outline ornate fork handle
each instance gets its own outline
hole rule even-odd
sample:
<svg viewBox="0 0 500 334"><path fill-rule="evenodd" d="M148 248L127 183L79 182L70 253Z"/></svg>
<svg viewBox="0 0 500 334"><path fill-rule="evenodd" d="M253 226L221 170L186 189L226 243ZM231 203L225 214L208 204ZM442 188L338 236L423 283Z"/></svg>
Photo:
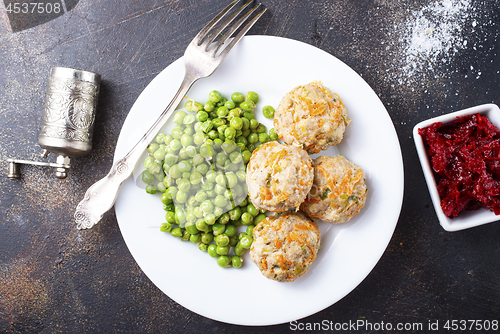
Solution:
<svg viewBox="0 0 500 334"><path fill-rule="evenodd" d="M180 87L175 96L153 125L133 148L129 151L125 157L115 162L110 171L106 176L92 185L86 192L83 200L78 204L74 216L78 229L86 229L90 228L100 221L103 215L113 206L117 196L118 191L121 185L132 173L136 165L142 154L149 144L155 137L192 85L198 79L186 71L186 73Z"/></svg>

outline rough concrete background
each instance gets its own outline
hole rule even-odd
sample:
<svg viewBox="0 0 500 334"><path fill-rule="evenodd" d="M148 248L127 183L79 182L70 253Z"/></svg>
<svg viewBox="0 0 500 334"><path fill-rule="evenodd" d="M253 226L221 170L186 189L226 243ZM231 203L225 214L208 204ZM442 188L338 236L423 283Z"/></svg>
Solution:
<svg viewBox="0 0 500 334"><path fill-rule="evenodd" d="M0 167L7 172L6 158L38 159L40 151L37 142L49 70L53 65L87 69L103 76L94 136L94 148L90 155L72 159L73 167L67 180L57 180L50 169L38 167L21 167L22 176L18 181L0 177L0 333L286 333L291 331L289 324L263 328L241 327L220 323L190 312L162 293L142 272L131 256L120 233L114 212L107 213L100 224L89 231L77 231L72 220L74 209L88 187L107 173L112 161L116 141L128 111L140 93L157 74L180 56L191 39L228 1L192 1L182 0L154 1L80 0L73 9L51 21L14 33L5 6L0 8ZM415 124L430 117L485 103L500 103L500 60L499 55L500 9L496 0L424 0L285 1L263 1L270 11L249 33L287 37L313 45L339 58L363 77L382 100L392 119L400 140L405 168L405 190L402 211L393 237L383 257L366 279L350 294L332 306L301 321L305 323L323 321L344 322L355 321L361 317L373 323L422 322L468 319L499 320L500 310L500 225L495 223L456 233L445 232L439 225L426 187L413 142L412 129ZM234 303L245 302L235 295Z"/></svg>

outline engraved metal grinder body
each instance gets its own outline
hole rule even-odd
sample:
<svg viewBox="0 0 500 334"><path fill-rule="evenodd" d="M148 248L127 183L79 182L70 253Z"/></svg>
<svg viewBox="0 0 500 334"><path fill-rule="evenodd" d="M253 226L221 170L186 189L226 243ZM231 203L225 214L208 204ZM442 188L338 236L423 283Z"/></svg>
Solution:
<svg viewBox="0 0 500 334"><path fill-rule="evenodd" d="M57 154L56 162L38 162L8 158L9 168L8 178L19 178L19 164L28 164L52 167L56 169L56 176L62 179L66 177L70 166L70 157L83 156L91 151L93 131L101 76L92 72L62 67L52 67L50 73L46 94L44 111L38 141L39 146L43 149L42 157L47 158L50 153Z"/></svg>

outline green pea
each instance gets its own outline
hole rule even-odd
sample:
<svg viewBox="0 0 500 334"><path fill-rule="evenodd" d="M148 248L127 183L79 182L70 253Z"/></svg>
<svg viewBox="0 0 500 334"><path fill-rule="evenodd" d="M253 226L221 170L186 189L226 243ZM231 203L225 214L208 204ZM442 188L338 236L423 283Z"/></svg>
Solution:
<svg viewBox="0 0 500 334"><path fill-rule="evenodd" d="M266 218L266 215L264 213L260 213L256 216L255 217L253 223L256 225Z"/></svg>
<svg viewBox="0 0 500 334"><path fill-rule="evenodd" d="M279 138L278 134L275 132L274 128L271 128L269 131L269 136L271 141L277 141Z"/></svg>
<svg viewBox="0 0 500 334"><path fill-rule="evenodd" d="M244 164L248 164L249 160L250 161L252 154L250 151L246 150L242 151L242 156Z"/></svg>
<svg viewBox="0 0 500 334"><path fill-rule="evenodd" d="M238 242L234 247L234 251L235 255L240 256L241 256L245 253L246 249L242 247L240 242Z"/></svg>
<svg viewBox="0 0 500 334"><path fill-rule="evenodd" d="M259 124L255 130L258 133L265 133L267 130L266 126L260 123Z"/></svg>
<svg viewBox="0 0 500 334"><path fill-rule="evenodd" d="M177 164L179 171L184 172L190 172L192 167L191 163L189 161L185 160L181 161Z"/></svg>
<svg viewBox="0 0 500 334"><path fill-rule="evenodd" d="M243 212L241 216L242 224L245 225L249 225L253 223L253 219L254 219L252 215L251 214L247 212Z"/></svg>
<svg viewBox="0 0 500 334"><path fill-rule="evenodd" d="M259 136L259 140L261 143L265 143L270 141L270 136L268 134L264 133L259 133L258 138Z"/></svg>
<svg viewBox="0 0 500 334"><path fill-rule="evenodd" d="M169 146L172 150L176 152L180 150L182 148L182 144L180 140L176 138L177 139L174 139L170 142Z"/></svg>
<svg viewBox="0 0 500 334"><path fill-rule="evenodd" d="M181 137L180 141L182 146L185 147L189 146L193 144L193 137L189 135L185 134L184 133Z"/></svg>
<svg viewBox="0 0 500 334"><path fill-rule="evenodd" d="M187 101L185 105L185 109L189 112L197 112L203 110L204 106L200 103L195 101Z"/></svg>
<svg viewBox="0 0 500 334"><path fill-rule="evenodd" d="M225 139L224 137L222 138L217 138L213 140L214 147L216 151L220 151L223 143L223 140L221 139Z"/></svg>
<svg viewBox="0 0 500 334"><path fill-rule="evenodd" d="M254 130L254 131L258 128L260 123L255 119L251 119L250 122L250 130Z"/></svg>
<svg viewBox="0 0 500 334"><path fill-rule="evenodd" d="M208 251L208 245L203 243L200 243L199 242L198 247L201 251L206 252Z"/></svg>
<svg viewBox="0 0 500 334"><path fill-rule="evenodd" d="M225 190L226 190L226 186L224 185L216 184L214 190L217 195L220 195L224 194Z"/></svg>
<svg viewBox="0 0 500 334"><path fill-rule="evenodd" d="M223 152L218 152L215 158L215 161L216 165L220 167L224 167L227 159L227 154Z"/></svg>
<svg viewBox="0 0 500 334"><path fill-rule="evenodd" d="M203 232L201 235L201 242L208 245L214 240L214 237L212 233L210 232Z"/></svg>
<svg viewBox="0 0 500 334"><path fill-rule="evenodd" d="M236 207L228 212L230 217L230 220L234 221L240 218L242 214L242 211L240 207Z"/></svg>
<svg viewBox="0 0 500 334"><path fill-rule="evenodd" d="M193 136L193 143L197 146L199 146L203 144L205 140L206 136L207 137L205 133L201 131L197 131Z"/></svg>
<svg viewBox="0 0 500 334"><path fill-rule="evenodd" d="M227 154L228 154L232 152L237 149L237 146L234 141L230 140L227 140L221 145L221 149Z"/></svg>
<svg viewBox="0 0 500 334"><path fill-rule="evenodd" d="M217 218L216 218L215 214L211 213L205 216L205 220L206 224L210 225L214 225L216 221Z"/></svg>
<svg viewBox="0 0 500 334"><path fill-rule="evenodd" d="M192 164L196 166L197 165L201 164L205 162L205 159L201 156L202 155L198 153L196 154L192 157L193 159Z"/></svg>
<svg viewBox="0 0 500 334"><path fill-rule="evenodd" d="M256 216L259 214L259 210L255 208L255 206L251 203L247 205L247 212L251 214L251 215L255 217Z"/></svg>
<svg viewBox="0 0 500 334"><path fill-rule="evenodd" d="M218 173L215 180L217 184L222 186L225 187L226 185L226 181L227 181L225 176L222 172L218 172Z"/></svg>
<svg viewBox="0 0 500 334"><path fill-rule="evenodd" d="M224 233L226 228L226 225L222 224L218 222L214 224L213 223L212 229L213 235L216 236L220 235Z"/></svg>
<svg viewBox="0 0 500 334"><path fill-rule="evenodd" d="M241 129L243 131L243 135L245 135L245 131L250 129L250 120L248 118L244 117L241 118L243 125Z"/></svg>
<svg viewBox="0 0 500 334"><path fill-rule="evenodd" d="M194 209L194 213L196 217L197 219L198 217L198 219L203 217L204 216L204 212L202 210L199 206L196 206Z"/></svg>
<svg viewBox="0 0 500 334"><path fill-rule="evenodd" d="M186 230L185 231L184 229L183 234L181 238L181 241L188 241L190 238L191 234Z"/></svg>
<svg viewBox="0 0 500 334"><path fill-rule="evenodd" d="M172 198L172 199L176 197L178 191L177 187L173 186L170 186L165 193L171 198Z"/></svg>
<svg viewBox="0 0 500 334"><path fill-rule="evenodd" d="M177 161L178 160L178 156L174 155L169 153L170 154L166 154L164 158L164 163L170 166L174 165Z"/></svg>
<svg viewBox="0 0 500 334"><path fill-rule="evenodd" d="M202 182L203 176L200 172L196 171L190 175L190 177L189 181L190 181L192 185L196 185Z"/></svg>
<svg viewBox="0 0 500 334"><path fill-rule="evenodd" d="M160 133L157 134L155 138L156 143L160 144L160 143L164 142L165 134L160 132Z"/></svg>
<svg viewBox="0 0 500 334"><path fill-rule="evenodd" d="M187 126L190 126L192 124L196 121L196 116L192 114L187 114L182 121L182 124ZM188 127L185 131L188 129L192 130L192 128L190 127Z"/></svg>
<svg viewBox="0 0 500 334"><path fill-rule="evenodd" d="M235 226L231 224L227 224L226 227L225 233L223 233L229 237L231 237L236 236L237 232L236 226Z"/></svg>
<svg viewBox="0 0 500 334"><path fill-rule="evenodd" d="M242 267L243 262L243 258L242 257L237 255L233 255L231 258L231 263L234 268L238 268Z"/></svg>
<svg viewBox="0 0 500 334"><path fill-rule="evenodd" d="M184 147L180 149L178 153L178 156L180 160L185 160L189 159L189 157L186 151L186 148Z"/></svg>
<svg viewBox="0 0 500 334"><path fill-rule="evenodd" d="M229 156L230 161L234 164L236 164L240 163L243 159L242 155L240 151L234 151L230 153Z"/></svg>
<svg viewBox="0 0 500 334"><path fill-rule="evenodd" d="M251 124L251 120L254 119L255 119L255 114L253 112L249 111L245 111L243 114L243 117L247 118L250 122L250 126Z"/></svg>
<svg viewBox="0 0 500 334"><path fill-rule="evenodd" d="M195 224L197 229L200 231L207 233L208 233L210 229L206 222L202 219L198 219Z"/></svg>
<svg viewBox="0 0 500 334"><path fill-rule="evenodd" d="M236 130L235 128L230 126L224 130L224 135L227 139L231 140L234 140L236 137Z"/></svg>
<svg viewBox="0 0 500 334"><path fill-rule="evenodd" d="M210 144L206 143L203 143L200 148L200 155L206 159L211 159L215 152L213 148Z"/></svg>
<svg viewBox="0 0 500 334"><path fill-rule="evenodd" d="M248 141L249 143L254 144L258 142L259 141L259 137L257 133L251 133L248 137Z"/></svg>
<svg viewBox="0 0 500 334"><path fill-rule="evenodd" d="M256 93L252 91L248 91L245 97L245 101L251 101L255 103L255 104L259 102L259 95Z"/></svg>
<svg viewBox="0 0 500 334"><path fill-rule="evenodd" d="M253 230L255 226L256 225L251 224L253 225L248 225L246 229L246 232L248 236L252 236L253 238Z"/></svg>
<svg viewBox="0 0 500 334"><path fill-rule="evenodd" d="M211 201L207 200L206 200L202 202L201 202L200 206L203 211L207 214L213 212L213 205Z"/></svg>
<svg viewBox="0 0 500 334"><path fill-rule="evenodd" d="M174 204L172 199L170 199L171 203L164 204L163 207L164 210L170 212L174 212L175 210L175 204ZM167 195L169 198L170 196L165 193L163 194Z"/></svg>
<svg viewBox="0 0 500 334"><path fill-rule="evenodd" d="M195 146L189 145L185 147L185 151L187 155L189 158L193 158L197 153L197 150Z"/></svg>
<svg viewBox="0 0 500 334"><path fill-rule="evenodd" d="M228 117L232 118L233 117L239 117L241 116L243 112L242 109L238 108L234 108L230 110L229 109L228 116Z"/></svg>
<svg viewBox="0 0 500 334"><path fill-rule="evenodd" d="M236 107L236 103L232 100L229 100L224 103L224 105L225 107L230 110L235 108Z"/></svg>
<svg viewBox="0 0 500 334"><path fill-rule="evenodd" d="M229 109L225 106L220 106L222 107L218 107L218 109L216 111L218 117L226 117L228 115L229 111Z"/></svg>
<svg viewBox="0 0 500 334"><path fill-rule="evenodd" d="M218 138L218 132L214 129L211 130L207 133L209 134L207 134L209 138L213 140Z"/></svg>
<svg viewBox="0 0 500 334"><path fill-rule="evenodd" d="M216 176L217 176L217 172L214 171L216 170L211 169L209 170L208 170L205 176L207 181L211 182L215 182Z"/></svg>
<svg viewBox="0 0 500 334"><path fill-rule="evenodd" d="M238 130L241 130L243 126L243 122L241 118L239 117L233 117L230 122L230 126Z"/></svg>
<svg viewBox="0 0 500 334"><path fill-rule="evenodd" d="M209 168L209 166L207 164L203 163L196 166L196 171L203 175L204 175L208 172Z"/></svg>
<svg viewBox="0 0 500 334"><path fill-rule="evenodd" d="M182 191L178 191L175 198L178 203L186 203L186 202L188 198L188 193Z"/></svg>
<svg viewBox="0 0 500 334"><path fill-rule="evenodd" d="M146 193L150 194L154 194L153 195L157 193L158 189L155 185L153 185L149 184L148 186L147 184L145 191L146 189Z"/></svg>
<svg viewBox="0 0 500 334"><path fill-rule="evenodd" d="M182 175L182 173L180 169L178 164L174 164L176 165L171 166L169 170L168 169L168 174L171 178L176 179L181 177Z"/></svg>
<svg viewBox="0 0 500 334"><path fill-rule="evenodd" d="M228 245L225 246L217 245L216 250L217 254L222 255L226 255L228 254L230 250L230 246Z"/></svg>
<svg viewBox="0 0 500 334"><path fill-rule="evenodd" d="M222 96L220 92L216 90L214 90L210 92L208 96L210 101L214 103L215 103L219 102L222 98Z"/></svg>
<svg viewBox="0 0 500 334"><path fill-rule="evenodd" d="M246 112L252 112L256 107L256 105L254 101L245 101L241 103L240 106L241 109Z"/></svg>
<svg viewBox="0 0 500 334"><path fill-rule="evenodd" d="M231 95L231 100L235 102L236 103L240 103L244 101L245 100L245 96L242 93L236 92Z"/></svg>
<svg viewBox="0 0 500 334"><path fill-rule="evenodd" d="M186 231L187 231L192 235L194 235L198 233L199 232L195 224L193 223L186 223L185 227Z"/></svg>
<svg viewBox="0 0 500 334"><path fill-rule="evenodd" d="M215 258L215 257L219 257L219 254L217 254L217 245L213 244L210 244L207 249L208 254L212 257Z"/></svg>
<svg viewBox="0 0 500 334"><path fill-rule="evenodd" d="M142 173L142 181L146 184L152 184L150 183L154 182L155 178L152 173L147 170L144 170Z"/></svg>
<svg viewBox="0 0 500 334"><path fill-rule="evenodd" d="M170 204L172 203L172 199L170 198L168 194L164 193L161 196L161 202L164 204Z"/></svg>
<svg viewBox="0 0 500 334"><path fill-rule="evenodd" d="M208 118L209 116L207 112L203 110L201 110L197 112L196 119L200 122L205 122Z"/></svg>
<svg viewBox="0 0 500 334"><path fill-rule="evenodd" d="M171 234L171 235L175 237L180 238L182 237L183 233L182 229L179 227L172 229Z"/></svg>
<svg viewBox="0 0 500 334"><path fill-rule="evenodd" d="M217 128L221 126L226 125L226 120L223 118L216 118L211 121L213 125L214 128Z"/></svg>
<svg viewBox="0 0 500 334"><path fill-rule="evenodd" d="M228 223L230 219L229 215L226 211L225 213L221 214L219 218L218 217L218 222L224 225Z"/></svg>
<svg viewBox="0 0 500 334"><path fill-rule="evenodd" d="M223 207L227 206L228 202L226 198L225 197L221 195L217 195L214 199L213 201L215 206L223 208Z"/></svg>
<svg viewBox="0 0 500 334"><path fill-rule="evenodd" d="M225 246L229 245L229 237L227 235L223 234L220 234L215 237L215 241L218 246Z"/></svg>
<svg viewBox="0 0 500 334"><path fill-rule="evenodd" d="M243 144L243 146L246 146L248 143L248 139L243 135L242 135L236 138L236 144Z"/></svg>
<svg viewBox="0 0 500 334"><path fill-rule="evenodd" d="M237 182L238 184L238 179L235 173L231 172L225 174L226 179L226 183L227 187L231 188L235 186L236 186Z"/></svg>
<svg viewBox="0 0 500 334"><path fill-rule="evenodd" d="M204 106L204 110L207 112L209 112L214 111L215 109L215 103L211 101L207 101ZM208 113L207 113L207 117L208 117Z"/></svg>
<svg viewBox="0 0 500 334"><path fill-rule="evenodd" d="M265 117L269 119L270 119L274 118L275 110L275 109L271 106L268 105L263 107L262 112L264 116Z"/></svg>
<svg viewBox="0 0 500 334"><path fill-rule="evenodd" d="M212 130L214 125L210 119L206 120L208 121L203 122L201 128L204 133L207 133Z"/></svg>
<svg viewBox="0 0 500 334"><path fill-rule="evenodd" d="M253 241L253 237L248 235L246 235L241 238L239 242L242 248L248 249L250 248Z"/></svg>
<svg viewBox="0 0 500 334"><path fill-rule="evenodd" d="M148 153L152 154L159 148L159 144L155 142L153 142L149 144L147 149Z"/></svg>
<svg viewBox="0 0 500 334"><path fill-rule="evenodd" d="M168 222L166 222L161 224L160 231L165 232L171 232L172 230L172 224Z"/></svg>
<svg viewBox="0 0 500 334"><path fill-rule="evenodd" d="M224 267L229 267L231 264L231 258L229 256L225 255L220 255L217 260L217 264L221 267L226 268Z"/></svg>

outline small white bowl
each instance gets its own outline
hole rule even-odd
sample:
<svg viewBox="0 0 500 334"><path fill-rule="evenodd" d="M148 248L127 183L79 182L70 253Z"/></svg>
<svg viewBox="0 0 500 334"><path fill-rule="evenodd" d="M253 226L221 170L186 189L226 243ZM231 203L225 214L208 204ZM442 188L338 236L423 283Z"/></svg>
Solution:
<svg viewBox="0 0 500 334"><path fill-rule="evenodd" d="M500 220L500 215L495 215L493 212L486 209L472 210L467 210L462 212L457 216L452 219L448 218L443 211L440 204L440 199L437 188L437 184L434 175L431 164L423 139L418 133L418 129L426 127L436 122L442 122L444 125L452 123L457 117L479 113L489 119L491 123L500 128L500 110L498 106L493 104L485 104L466 109L440 116L423 121L417 124L413 129L413 135L417 151L423 171L424 175L430 194L437 216L442 227L447 231L457 231Z"/></svg>

